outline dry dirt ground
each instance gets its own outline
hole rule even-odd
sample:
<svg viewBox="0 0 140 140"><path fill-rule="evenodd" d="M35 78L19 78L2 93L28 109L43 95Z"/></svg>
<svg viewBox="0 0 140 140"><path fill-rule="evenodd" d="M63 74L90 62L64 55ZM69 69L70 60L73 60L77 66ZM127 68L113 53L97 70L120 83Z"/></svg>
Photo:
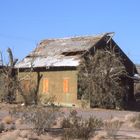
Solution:
<svg viewBox="0 0 140 140"><path fill-rule="evenodd" d="M138 129L134 128L132 123L128 120L133 116L135 116L139 114L139 112L129 111L122 111L99 109L86 109L68 108L60 108L60 111L62 111L65 118L66 117L68 116L70 111L74 109L77 111L79 116L81 116L86 119L87 118L91 117L89 116L94 116L98 118L101 118L103 121L108 120L115 119L123 122L123 124L117 134L117 139L123 140L127 139L131 140L136 139L140 140L140 129ZM4 132L0 133L0 140L60 140L61 138L61 134L60 136L58 131L58 134L56 130L61 131L60 126L61 125L57 125L54 130L55 131L47 133L44 135L38 136L29 129L30 127L21 123L20 122L20 117L19 120L12 120L12 123L8 124L6 124L7 131L2 131ZM17 106L18 105L0 104L0 122L4 122L3 121L6 116L9 116L9 113L13 107ZM106 132L103 128L99 130L96 132L100 134L93 138L92 139L92 140L96 140L111 139L111 138L106 137ZM13 124L17 127L13 128L12 129L13 126L12 125ZM58 124L61 122L57 122Z"/></svg>

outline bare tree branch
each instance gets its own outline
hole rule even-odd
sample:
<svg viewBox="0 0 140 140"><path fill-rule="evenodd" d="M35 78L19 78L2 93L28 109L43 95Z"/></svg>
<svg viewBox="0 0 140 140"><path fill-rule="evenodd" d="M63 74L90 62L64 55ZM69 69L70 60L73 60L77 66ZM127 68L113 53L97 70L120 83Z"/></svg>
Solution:
<svg viewBox="0 0 140 140"><path fill-rule="evenodd" d="M120 78L127 76L127 73L125 68L123 64L122 63L121 58L120 56L116 56L114 49L110 49L112 50L97 50L95 54L93 55L89 54L82 60L80 65L78 69L79 73L78 72L79 93L80 97L91 101L90 102L91 106L96 106L108 108L112 108L121 107L123 103L123 99L125 98L125 85L122 84L122 79Z"/></svg>

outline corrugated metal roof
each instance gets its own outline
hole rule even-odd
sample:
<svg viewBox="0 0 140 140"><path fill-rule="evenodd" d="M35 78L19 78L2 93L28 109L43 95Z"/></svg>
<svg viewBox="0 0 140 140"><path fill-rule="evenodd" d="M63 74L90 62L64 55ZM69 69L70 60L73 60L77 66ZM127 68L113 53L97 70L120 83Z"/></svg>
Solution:
<svg viewBox="0 0 140 140"><path fill-rule="evenodd" d="M102 34L94 36L89 36L75 37L67 38L53 39L49 39L41 41L37 48L21 61L15 66L18 68L27 68L31 67L31 64L34 67L45 67L50 66L48 67L66 66L78 66L80 59L80 54L78 53L74 55L66 55L66 53L75 52L82 52L86 51L96 44L103 36L107 35L107 33L103 33L105 34Z"/></svg>

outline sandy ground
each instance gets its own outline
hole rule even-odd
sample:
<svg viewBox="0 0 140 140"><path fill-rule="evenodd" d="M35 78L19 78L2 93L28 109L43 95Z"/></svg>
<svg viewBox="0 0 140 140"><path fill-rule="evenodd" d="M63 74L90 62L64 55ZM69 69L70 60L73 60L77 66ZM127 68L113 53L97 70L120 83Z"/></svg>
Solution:
<svg viewBox="0 0 140 140"><path fill-rule="evenodd" d="M116 118L123 121L124 122L121 128L117 134L117 136L118 138L123 140L124 139L130 139L130 140L135 138L140 140L140 130L136 129L127 121L127 117L125 117L131 115L135 115L139 114L139 112L129 111L121 111L101 109L87 109L69 108L61 108L60 111L62 111L64 116L66 117L68 116L70 111L74 109L77 111L79 116L81 116L86 119L87 118L91 117L89 116L94 116L103 120L110 120L112 118ZM9 115L9 112L14 105L4 104L0 104L0 121L2 121L2 120L5 116ZM56 139L60 139L59 136L56 136L52 138L49 138L49 136L43 139L42 137L42 140L46 139L46 140ZM27 126L28 125L21 125L23 126L19 126L19 128L24 129L26 130ZM0 140L4 134L1 133L0 136ZM104 134L104 129L103 131L102 129L98 131L102 131ZM11 133L13 132L8 132Z"/></svg>

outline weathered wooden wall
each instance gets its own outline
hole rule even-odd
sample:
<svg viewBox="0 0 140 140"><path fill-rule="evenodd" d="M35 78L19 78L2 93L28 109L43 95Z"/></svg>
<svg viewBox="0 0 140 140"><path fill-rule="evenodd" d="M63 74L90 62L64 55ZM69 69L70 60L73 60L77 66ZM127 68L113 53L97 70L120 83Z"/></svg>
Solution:
<svg viewBox="0 0 140 140"><path fill-rule="evenodd" d="M77 99L77 71L75 70L69 70L65 71L61 70L62 71L47 71L39 72L40 75L42 75L42 77L39 84L39 94L45 94L49 96L55 96L56 98L56 103L62 105L60 104L65 105L71 106L73 105L77 106L79 102ZM37 72L21 72L20 71L19 76L20 79L26 76L28 78L30 76L32 81L34 81L36 85L37 81ZM43 80L46 79L48 80L48 91L47 93L43 93ZM64 79L67 79L68 81L68 92L66 93L65 94L63 89L64 87Z"/></svg>

